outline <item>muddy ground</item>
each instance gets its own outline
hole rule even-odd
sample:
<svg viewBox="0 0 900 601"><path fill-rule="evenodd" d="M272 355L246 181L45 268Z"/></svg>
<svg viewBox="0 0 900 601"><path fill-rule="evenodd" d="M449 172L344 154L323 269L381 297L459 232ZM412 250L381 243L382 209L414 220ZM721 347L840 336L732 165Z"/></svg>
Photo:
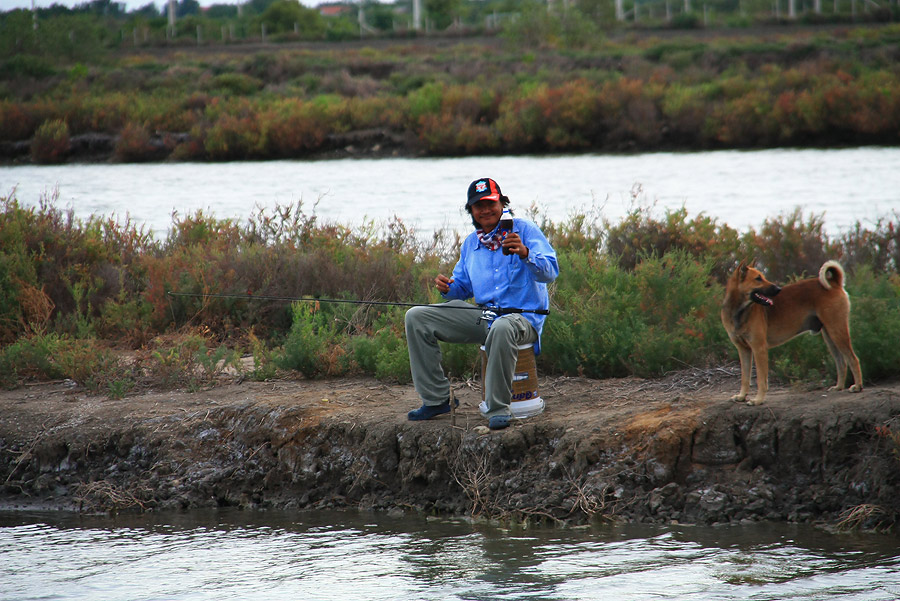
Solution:
<svg viewBox="0 0 900 601"><path fill-rule="evenodd" d="M419 405L413 388L364 378L228 383L201 392L153 391L116 400L88 394L69 381L37 383L0 393L0 509L41 508L89 511L174 509L227 506L280 509L350 507L376 510L579 523L602 518L649 522L713 523L768 520L890 528L900 515L900 460L895 443L879 429L885 425L900 432L900 382L876 384L857 394L772 386L767 404L753 407L727 400L739 387L737 368L685 371L660 380L620 379L540 378L539 392L546 402L546 412L498 432L488 432L476 406L481 398L477 382L458 383L459 412L427 422L408 422L405 413Z"/></svg>

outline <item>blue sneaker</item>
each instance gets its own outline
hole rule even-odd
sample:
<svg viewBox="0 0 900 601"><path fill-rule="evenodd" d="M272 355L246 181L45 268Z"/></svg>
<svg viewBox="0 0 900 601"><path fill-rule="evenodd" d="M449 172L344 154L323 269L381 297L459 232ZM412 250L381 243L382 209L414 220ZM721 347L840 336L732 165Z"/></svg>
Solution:
<svg viewBox="0 0 900 601"><path fill-rule="evenodd" d="M447 413L451 411L449 400L448 400L438 405L424 405L418 409L408 412L408 421L418 421L429 420L439 415ZM459 400L455 398L455 406L459 407Z"/></svg>
<svg viewBox="0 0 900 601"><path fill-rule="evenodd" d="M489 430L499 430L507 428L510 424L510 416L506 415L496 415L489 418L488 424Z"/></svg>

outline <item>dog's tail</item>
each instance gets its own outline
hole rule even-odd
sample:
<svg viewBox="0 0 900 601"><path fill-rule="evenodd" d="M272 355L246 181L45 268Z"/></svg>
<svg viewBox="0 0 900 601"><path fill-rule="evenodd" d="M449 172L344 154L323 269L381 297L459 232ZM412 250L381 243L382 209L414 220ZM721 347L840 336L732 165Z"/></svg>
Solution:
<svg viewBox="0 0 900 601"><path fill-rule="evenodd" d="M837 262L833 260L829 260L821 266L818 277L820 283L827 291L834 287L842 289L844 281L844 271L841 265Z"/></svg>

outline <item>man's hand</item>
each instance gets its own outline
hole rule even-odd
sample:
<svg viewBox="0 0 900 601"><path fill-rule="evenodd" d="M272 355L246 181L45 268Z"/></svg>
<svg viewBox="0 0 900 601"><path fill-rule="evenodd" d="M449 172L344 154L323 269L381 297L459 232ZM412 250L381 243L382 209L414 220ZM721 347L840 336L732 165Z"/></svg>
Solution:
<svg viewBox="0 0 900 601"><path fill-rule="evenodd" d="M523 244L519 234L510 231L502 242L502 247L507 250L511 254L516 254L523 260L527 258L529 254L529 249Z"/></svg>
<svg viewBox="0 0 900 601"><path fill-rule="evenodd" d="M435 286L442 294L446 294L450 290L450 285L455 280L449 278L442 274L439 274L435 279Z"/></svg>

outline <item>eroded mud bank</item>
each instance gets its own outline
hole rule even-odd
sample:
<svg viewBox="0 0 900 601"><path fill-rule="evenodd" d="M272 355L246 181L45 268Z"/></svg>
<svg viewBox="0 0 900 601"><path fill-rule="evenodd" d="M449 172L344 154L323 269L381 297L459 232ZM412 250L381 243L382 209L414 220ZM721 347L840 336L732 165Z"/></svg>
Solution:
<svg viewBox="0 0 900 601"><path fill-rule="evenodd" d="M36 507L89 510L186 508L228 506L263 508L358 507L378 510L557 520L573 523L602 518L644 521L700 523L763 520L836 523L849 517L868 527L891 525L900 513L900 457L884 426L900 430L900 385L868 387L862 394L774 389L766 406L750 407L725 400L737 382L728 378L715 382L559 379L540 382L547 410L504 431L486 434L476 408L481 392L469 385L458 390L463 405L453 421L448 415L426 423L407 423L404 412L418 405L412 388L364 380L227 384L201 393L160 392L114 400L88 396L63 382L34 385L0 394L0 477L4 481L0 503L7 508Z"/></svg>

